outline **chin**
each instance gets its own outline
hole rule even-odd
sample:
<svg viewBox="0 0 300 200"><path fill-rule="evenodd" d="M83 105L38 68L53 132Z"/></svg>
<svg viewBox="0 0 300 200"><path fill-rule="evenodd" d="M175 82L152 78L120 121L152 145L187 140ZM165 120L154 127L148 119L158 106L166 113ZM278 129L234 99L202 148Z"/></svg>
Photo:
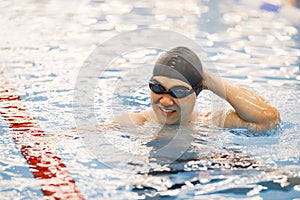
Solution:
<svg viewBox="0 0 300 200"><path fill-rule="evenodd" d="M180 123L176 121L177 122L167 122L166 120L165 124L168 125L176 125L180 124Z"/></svg>
<svg viewBox="0 0 300 200"><path fill-rule="evenodd" d="M175 119L173 119L161 118L160 123L160 124L171 125L176 125L180 124L180 121L179 121Z"/></svg>
<svg viewBox="0 0 300 200"><path fill-rule="evenodd" d="M164 114L157 106L154 110L157 117L159 123L163 125L165 124L166 125L176 125L180 124L180 120L179 119L177 111L173 116L166 116L166 114Z"/></svg>

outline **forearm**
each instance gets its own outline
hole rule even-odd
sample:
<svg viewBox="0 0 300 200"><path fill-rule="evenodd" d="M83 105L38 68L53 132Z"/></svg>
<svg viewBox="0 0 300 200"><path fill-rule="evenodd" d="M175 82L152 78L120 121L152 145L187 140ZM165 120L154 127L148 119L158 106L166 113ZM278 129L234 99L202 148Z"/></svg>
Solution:
<svg viewBox="0 0 300 200"><path fill-rule="evenodd" d="M266 100L257 94L249 90L235 85L222 78L219 76L208 71L205 71L205 87L224 99L230 103L239 117L246 122L258 124L277 124L280 119L279 114L276 108L272 107Z"/></svg>

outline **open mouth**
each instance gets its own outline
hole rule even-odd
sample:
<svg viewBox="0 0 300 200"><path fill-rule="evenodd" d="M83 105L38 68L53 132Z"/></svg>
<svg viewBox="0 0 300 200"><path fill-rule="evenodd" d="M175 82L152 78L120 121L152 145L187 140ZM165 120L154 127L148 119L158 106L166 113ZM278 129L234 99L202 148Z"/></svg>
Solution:
<svg viewBox="0 0 300 200"><path fill-rule="evenodd" d="M161 107L158 108L162 111L162 114L167 117L169 117L173 115L176 111L175 109L168 109Z"/></svg>

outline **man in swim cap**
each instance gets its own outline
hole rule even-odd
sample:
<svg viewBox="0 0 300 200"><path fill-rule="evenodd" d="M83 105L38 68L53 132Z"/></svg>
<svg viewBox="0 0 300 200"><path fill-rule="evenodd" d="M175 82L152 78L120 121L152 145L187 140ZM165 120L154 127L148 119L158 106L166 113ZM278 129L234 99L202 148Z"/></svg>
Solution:
<svg viewBox="0 0 300 200"><path fill-rule="evenodd" d="M130 120L135 124L141 124L149 121L153 121L162 124L186 124L201 119L211 119L215 125L226 128L246 128L252 131L263 132L277 127L280 121L280 115L276 108L272 107L267 101L257 94L244 88L235 85L229 82L215 74L207 70L203 67L199 58L193 51L186 47L177 47L166 52L159 57L155 64L153 71L153 75L149 82L149 87L151 91L151 98L152 110L144 111L137 113L131 113L129 116L116 118L116 121L125 124ZM220 111L216 113L199 113L194 111L194 106L198 95L203 89L208 89L228 102L233 109Z"/></svg>
<svg viewBox="0 0 300 200"><path fill-rule="evenodd" d="M153 71L153 76L149 82L149 86L151 90L151 102L154 113L155 112L158 122L168 124L185 123L191 120L196 98L202 90L202 65L197 55L189 49L185 47L177 47L161 55L156 62Z"/></svg>

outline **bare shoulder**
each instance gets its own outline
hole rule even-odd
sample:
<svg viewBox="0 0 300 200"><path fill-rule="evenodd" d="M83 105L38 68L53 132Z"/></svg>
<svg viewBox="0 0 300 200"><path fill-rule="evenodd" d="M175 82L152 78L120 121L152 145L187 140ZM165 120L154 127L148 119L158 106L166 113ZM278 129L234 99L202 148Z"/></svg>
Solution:
<svg viewBox="0 0 300 200"><path fill-rule="evenodd" d="M133 113L129 113L121 115L118 116L113 119L113 122L115 122L121 125L139 125L144 123L150 120L151 117L149 116L151 115L150 112L152 111L141 111L143 112Z"/></svg>
<svg viewBox="0 0 300 200"><path fill-rule="evenodd" d="M228 111L229 112L231 111L228 109L223 109L225 110L208 111L203 113L197 112L196 116L197 118L195 120L206 123L206 124L210 124L221 127L224 127L225 122L227 115Z"/></svg>

